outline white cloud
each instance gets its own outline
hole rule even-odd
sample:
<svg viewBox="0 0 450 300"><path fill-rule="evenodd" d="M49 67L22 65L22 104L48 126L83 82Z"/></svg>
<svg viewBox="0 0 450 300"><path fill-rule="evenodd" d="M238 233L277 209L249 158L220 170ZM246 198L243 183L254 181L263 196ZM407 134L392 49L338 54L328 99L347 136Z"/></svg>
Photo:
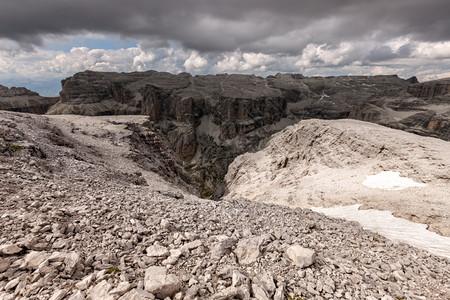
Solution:
<svg viewBox="0 0 450 300"><path fill-rule="evenodd" d="M437 42L433 43L429 42L424 42L418 43L416 50L414 54L415 57L423 58L436 59L443 59L450 58L450 41L445 41L447 42Z"/></svg>
<svg viewBox="0 0 450 300"><path fill-rule="evenodd" d="M223 55L222 59L218 61L214 67L215 70L219 72L240 72L259 73L263 73L269 70L272 65L276 62L278 56L259 53L242 53L240 50L235 52L229 53Z"/></svg>
<svg viewBox="0 0 450 300"><path fill-rule="evenodd" d="M208 67L208 63L207 59L204 58L199 55L197 51L192 51L192 52L188 59L184 62L183 66L187 72L195 73L199 73L206 70Z"/></svg>

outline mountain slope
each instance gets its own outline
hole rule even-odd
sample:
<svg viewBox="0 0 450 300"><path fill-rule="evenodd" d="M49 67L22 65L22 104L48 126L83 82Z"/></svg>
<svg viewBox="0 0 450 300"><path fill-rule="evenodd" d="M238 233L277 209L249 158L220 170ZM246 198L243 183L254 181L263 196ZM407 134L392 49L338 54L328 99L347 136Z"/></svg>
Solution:
<svg viewBox="0 0 450 300"><path fill-rule="evenodd" d="M215 201L200 199L190 193L187 182L180 176L176 178L177 167L176 160L166 159L172 154L143 126L148 118L141 116L86 117L80 116L43 116L6 112L0 112L0 299L99 299L118 300L147 299L247 299L253 298L285 300L285 293L307 299L319 298L352 299L410 298L447 299L450 295L448 283L450 260L404 244L396 244L373 232L364 230L357 223L331 219L311 211L243 200ZM146 148L136 147L136 133L145 141ZM302 247L306 249L308 263L302 263Z"/></svg>
<svg viewBox="0 0 450 300"><path fill-rule="evenodd" d="M229 197L244 197L252 200L283 204L295 207L333 206L338 205L363 204L362 208L373 208L393 211L395 215L417 222L428 224L431 230L450 237L450 197L450 143L437 139L419 136L369 123L353 120L305 120L274 135L263 150L255 153L248 153L237 157L231 165L225 178L229 192ZM378 174L382 171L390 171L399 172L401 176L410 178L427 186L410 188L403 190L384 190L367 187L362 184L366 176Z"/></svg>

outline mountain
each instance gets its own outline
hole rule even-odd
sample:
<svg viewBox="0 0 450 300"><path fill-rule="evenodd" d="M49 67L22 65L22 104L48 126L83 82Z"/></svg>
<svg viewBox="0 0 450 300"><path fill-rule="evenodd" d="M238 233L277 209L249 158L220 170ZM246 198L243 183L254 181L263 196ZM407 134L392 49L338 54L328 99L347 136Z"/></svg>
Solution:
<svg viewBox="0 0 450 300"><path fill-rule="evenodd" d="M446 140L450 140L450 79L421 83L414 79L404 80L395 76L371 76L305 77L299 74L279 74L264 78L251 75L215 75L195 76L185 73L176 75L156 71L125 73L112 73L85 71L63 80L60 101L49 109L48 114L112 115L117 114L139 114L148 115L153 123L152 128L166 137L172 148L201 186L204 196L220 197L221 191L217 189L230 164L237 155L262 149L271 135L301 120L314 118L327 119L351 118L372 122L422 135L437 137Z"/></svg>
<svg viewBox="0 0 450 300"><path fill-rule="evenodd" d="M5 110L38 114L45 114L51 106L60 100L57 98L41 97L38 93L34 92L22 87L16 87L8 88L4 86L0 85L0 110Z"/></svg>
<svg viewBox="0 0 450 300"><path fill-rule="evenodd" d="M256 201L274 203L298 207L308 207L362 204L362 208L392 211L396 216L420 223L427 224L429 229L445 236L450 236L450 223L448 195L450 188L450 142L428 137L423 137L374 124L353 120L320 120L315 119L302 121L272 136L264 149L255 153L247 153L237 157L229 167L225 180L229 192L228 196L234 198L242 197ZM394 186L389 190L376 188L363 184L368 176L386 176L390 174L381 172L398 172L400 176L414 180L417 186L403 189L394 182L402 179L381 179Z"/></svg>
<svg viewBox="0 0 450 300"><path fill-rule="evenodd" d="M97 299L120 300L147 299L266 299L283 300L287 298L368 299L448 299L450 295L448 283L450 260L402 243L397 244L376 233L364 230L358 223L329 218L310 210L232 198L220 201L212 201L198 198L187 174L180 169L180 162L162 136L147 127L147 116L46 116L0 111L0 299ZM357 158L380 150L377 145L354 154ZM386 146L382 153L398 148ZM436 153L428 159L439 158Z"/></svg>

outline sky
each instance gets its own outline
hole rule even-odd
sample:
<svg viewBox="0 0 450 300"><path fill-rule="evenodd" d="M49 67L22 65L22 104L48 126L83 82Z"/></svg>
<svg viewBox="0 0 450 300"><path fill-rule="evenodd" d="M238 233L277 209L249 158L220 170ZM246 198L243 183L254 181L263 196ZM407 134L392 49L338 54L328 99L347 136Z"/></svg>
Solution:
<svg viewBox="0 0 450 300"><path fill-rule="evenodd" d="M450 76L450 4L448 0L206 0L0 0L0 84L8 86L24 86L46 96L57 96L61 88L61 80L83 70L125 72L153 70L175 73L186 72L193 74L243 73L265 76L280 72L299 73L309 76L396 74L404 79L416 75L421 82Z"/></svg>

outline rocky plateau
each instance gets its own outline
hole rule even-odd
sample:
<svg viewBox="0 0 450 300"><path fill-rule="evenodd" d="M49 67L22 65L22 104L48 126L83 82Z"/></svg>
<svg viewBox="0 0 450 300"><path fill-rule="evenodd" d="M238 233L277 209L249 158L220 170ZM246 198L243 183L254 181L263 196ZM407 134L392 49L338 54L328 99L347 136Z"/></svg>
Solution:
<svg viewBox="0 0 450 300"><path fill-rule="evenodd" d="M277 299L384 299L448 299L450 295L450 260L407 245L394 243L376 233L363 229L358 223L329 218L311 210L233 198L214 201L198 198L174 151L159 134L146 126L148 116L113 116L91 117L70 115L58 116L42 116L11 112L0 112L0 227L0 299L102 300L171 299ZM367 153L373 153L368 145Z"/></svg>
<svg viewBox="0 0 450 300"><path fill-rule="evenodd" d="M45 98L23 88L0 88L0 300L20 299L117 300L156 299L166 300L223 299L291 300L322 299L450 299L450 259L401 243L396 243L353 222L330 218L307 207L359 204L364 208L391 210L396 216L427 224L431 230L449 237L449 202L450 79L419 83L414 77L406 80L393 76L375 76L305 77L299 74L279 74L265 78L249 75L192 76L186 73L175 75L161 72L109 73L85 71L63 80L59 99ZM426 186L399 191L380 191L361 185L362 179L382 171L396 171Z"/></svg>
<svg viewBox="0 0 450 300"><path fill-rule="evenodd" d="M271 135L304 119L340 119L349 118L376 123L418 134L450 140L450 78L421 83L414 77L406 80L394 76L363 76L307 77L297 74L279 74L264 78L252 75L215 75L195 76L185 73L176 75L156 71L125 73L110 73L85 71L63 80L60 101L48 110L47 114L107 115L140 114L150 116L153 128L167 138L170 145L200 186L204 197L220 197L223 192L219 187L230 163L240 154L261 150Z"/></svg>

